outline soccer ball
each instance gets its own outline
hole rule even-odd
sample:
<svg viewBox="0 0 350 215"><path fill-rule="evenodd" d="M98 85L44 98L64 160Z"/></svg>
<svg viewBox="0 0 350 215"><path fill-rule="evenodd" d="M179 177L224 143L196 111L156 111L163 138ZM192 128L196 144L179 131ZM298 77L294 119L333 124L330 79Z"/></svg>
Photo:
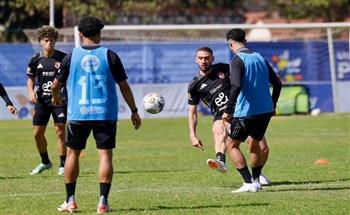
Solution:
<svg viewBox="0 0 350 215"><path fill-rule="evenodd" d="M148 94L143 97L143 106L145 110L149 113L154 114L156 114L162 111L164 107L165 103L164 99L162 95L158 93L153 92Z"/></svg>

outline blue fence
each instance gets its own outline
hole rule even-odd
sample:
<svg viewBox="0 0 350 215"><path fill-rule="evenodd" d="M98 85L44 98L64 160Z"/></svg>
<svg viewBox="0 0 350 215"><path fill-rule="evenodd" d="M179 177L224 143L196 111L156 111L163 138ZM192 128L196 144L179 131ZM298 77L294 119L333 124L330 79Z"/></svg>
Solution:
<svg viewBox="0 0 350 215"><path fill-rule="evenodd" d="M128 75L130 83L182 83L189 82L197 71L197 66L194 61L196 49L202 46L209 46L214 50L215 58L215 62L228 62L233 57L225 42L210 42L206 43L200 42L172 43L159 42L155 43L147 42L139 42L137 43L107 43L106 46L118 53L122 60ZM250 43L248 47L263 54L273 67L287 83L294 81L305 81L306 85L309 89L311 97L315 96L318 98L314 105L327 112L333 112L330 69L329 62L328 47L327 43L322 41L300 42L284 42ZM31 57L38 48L28 44L0 44L0 80L6 86L26 86L26 70L27 64ZM340 81L350 81L349 43L338 41L334 43L337 78ZM65 52L69 52L73 49L73 44L57 44L57 48Z"/></svg>

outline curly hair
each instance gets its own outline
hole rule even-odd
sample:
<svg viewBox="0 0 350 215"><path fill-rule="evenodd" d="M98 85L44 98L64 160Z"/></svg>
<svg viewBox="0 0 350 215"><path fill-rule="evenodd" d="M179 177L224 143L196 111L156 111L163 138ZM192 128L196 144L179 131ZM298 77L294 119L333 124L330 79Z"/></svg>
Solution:
<svg viewBox="0 0 350 215"><path fill-rule="evenodd" d="M48 26L44 26L40 28L37 31L37 37L39 42L44 38L48 38L52 39L57 40L59 34L57 30L55 28Z"/></svg>

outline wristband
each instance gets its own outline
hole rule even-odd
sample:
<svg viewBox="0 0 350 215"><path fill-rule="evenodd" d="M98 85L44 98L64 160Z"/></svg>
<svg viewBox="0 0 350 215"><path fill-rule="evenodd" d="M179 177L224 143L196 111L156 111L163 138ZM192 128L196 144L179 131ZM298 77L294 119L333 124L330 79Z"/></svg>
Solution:
<svg viewBox="0 0 350 215"><path fill-rule="evenodd" d="M136 108L134 109L132 109L131 112L133 113L137 113L138 111L138 109Z"/></svg>

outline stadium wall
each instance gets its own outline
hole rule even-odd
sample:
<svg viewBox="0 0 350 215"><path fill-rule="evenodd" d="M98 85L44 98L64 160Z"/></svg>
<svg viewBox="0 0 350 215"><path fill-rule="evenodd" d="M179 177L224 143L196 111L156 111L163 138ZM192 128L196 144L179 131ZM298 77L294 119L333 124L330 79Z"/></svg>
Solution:
<svg viewBox="0 0 350 215"><path fill-rule="evenodd" d="M187 116L187 107L186 103L187 93L187 84L198 70L194 60L196 49L202 46L209 46L214 50L215 62L228 62L233 57L225 42L135 42L129 43L103 43L108 47L118 53L121 58L127 72L130 82L133 86L136 99L139 107L141 107L141 97L149 91L158 91L164 94L167 109L159 115L149 115L142 113L146 117L172 117ZM333 112L333 104L332 89L327 42L317 41L310 41L306 42L296 41L294 42L255 42L248 44L251 49L261 52L284 80L284 84L291 85L296 84L305 86L310 94L310 109L318 108L323 112ZM26 100L26 67L30 58L39 47L28 44L0 44L0 79L6 88L11 98L19 109L24 108L23 114L17 118L31 118L31 111L32 107ZM349 51L347 42L337 41L334 43L337 83L337 88L341 103L339 112L350 112L350 63ZM56 48L69 53L75 44L62 44L58 43ZM2 103L1 108L1 119L14 119L6 111ZM121 118L129 118L128 112L123 113L122 109L127 107L121 107ZM204 113L208 112L203 108Z"/></svg>

